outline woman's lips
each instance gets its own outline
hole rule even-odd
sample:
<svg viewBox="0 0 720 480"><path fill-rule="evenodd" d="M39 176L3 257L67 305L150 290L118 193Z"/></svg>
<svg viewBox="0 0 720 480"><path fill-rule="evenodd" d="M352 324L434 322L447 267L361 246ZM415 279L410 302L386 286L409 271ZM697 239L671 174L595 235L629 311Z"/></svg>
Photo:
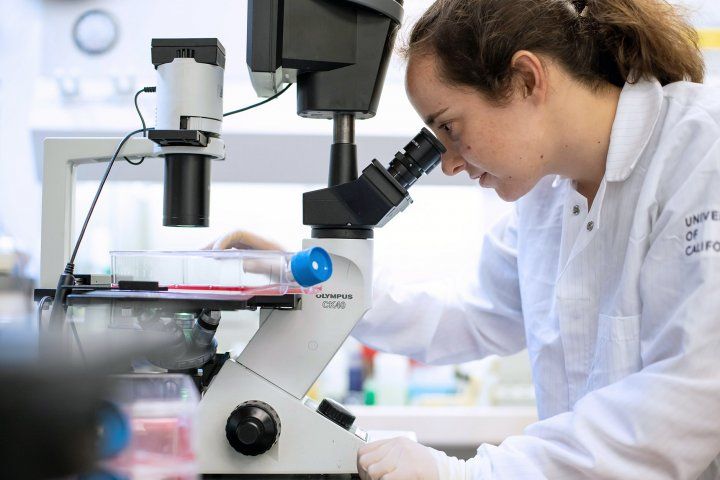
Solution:
<svg viewBox="0 0 720 480"><path fill-rule="evenodd" d="M489 173L486 172L479 176L479 183L481 187L488 188L488 181L490 177Z"/></svg>
<svg viewBox="0 0 720 480"><path fill-rule="evenodd" d="M488 188L489 188L489 182L492 176L492 175L487 172L482 172L484 173L476 175L472 175L469 177L473 180L478 181L481 187Z"/></svg>

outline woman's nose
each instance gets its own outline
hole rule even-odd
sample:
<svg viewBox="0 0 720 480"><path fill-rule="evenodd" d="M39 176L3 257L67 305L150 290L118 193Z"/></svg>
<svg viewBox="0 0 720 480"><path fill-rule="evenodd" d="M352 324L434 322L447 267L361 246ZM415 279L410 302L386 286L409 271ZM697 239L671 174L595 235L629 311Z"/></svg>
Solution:
<svg viewBox="0 0 720 480"><path fill-rule="evenodd" d="M441 167L444 174L449 176L453 176L465 170L465 160L458 154L454 151L449 149L446 153L442 155L441 162Z"/></svg>

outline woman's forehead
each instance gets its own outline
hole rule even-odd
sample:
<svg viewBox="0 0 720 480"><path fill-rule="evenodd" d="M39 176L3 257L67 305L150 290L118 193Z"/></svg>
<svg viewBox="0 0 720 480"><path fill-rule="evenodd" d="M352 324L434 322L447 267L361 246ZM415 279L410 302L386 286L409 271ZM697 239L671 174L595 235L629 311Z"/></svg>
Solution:
<svg viewBox="0 0 720 480"><path fill-rule="evenodd" d="M431 58L426 55L417 58L411 57L408 61L406 72L406 88L409 95L420 95L424 96L439 91L449 88L441 79L436 68L436 62Z"/></svg>

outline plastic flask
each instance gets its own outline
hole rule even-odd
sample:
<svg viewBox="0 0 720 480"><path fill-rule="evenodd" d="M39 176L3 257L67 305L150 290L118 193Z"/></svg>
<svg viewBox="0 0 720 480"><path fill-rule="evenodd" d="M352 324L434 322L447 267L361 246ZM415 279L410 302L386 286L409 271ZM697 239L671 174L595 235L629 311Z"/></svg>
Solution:
<svg viewBox="0 0 720 480"><path fill-rule="evenodd" d="M125 421L125 425L113 415L104 415L103 427L105 442L101 442L101 450L106 459L102 465L105 475L96 478L106 478L136 480L194 480L198 478L196 423L197 404L199 400L196 388L189 376L177 374L161 374L145 375L136 374L113 376L113 403Z"/></svg>
<svg viewBox="0 0 720 480"><path fill-rule="evenodd" d="M171 291L247 295L283 295L291 293L314 293L318 291L317 285L329 279L332 274L332 262L329 254L319 246L295 253L256 250L162 251L111 251L113 283L117 284L127 280L156 282Z"/></svg>

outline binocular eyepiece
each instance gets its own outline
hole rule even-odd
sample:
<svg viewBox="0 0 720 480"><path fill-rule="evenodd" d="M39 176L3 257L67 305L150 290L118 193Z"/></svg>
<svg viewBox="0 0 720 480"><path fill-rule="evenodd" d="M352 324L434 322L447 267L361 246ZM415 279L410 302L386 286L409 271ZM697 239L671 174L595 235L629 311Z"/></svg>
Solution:
<svg viewBox="0 0 720 480"><path fill-rule="evenodd" d="M387 170L406 190L410 187L421 177L423 173L428 174L440 163L441 155L447 151L444 145L427 129L423 128L420 133L413 138L404 148L404 153L400 152L396 153L395 157L391 162Z"/></svg>

